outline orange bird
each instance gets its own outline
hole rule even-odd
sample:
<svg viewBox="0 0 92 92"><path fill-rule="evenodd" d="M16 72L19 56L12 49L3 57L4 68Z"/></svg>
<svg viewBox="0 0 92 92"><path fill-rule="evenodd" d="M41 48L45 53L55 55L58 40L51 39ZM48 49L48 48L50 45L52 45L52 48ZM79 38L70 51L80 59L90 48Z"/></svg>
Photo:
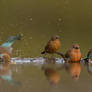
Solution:
<svg viewBox="0 0 92 92"><path fill-rule="evenodd" d="M55 36L51 37L51 38L45 47L44 51L40 53L43 54L49 53L53 54L51 53L56 53L57 52L61 45L59 38L59 36Z"/></svg>
<svg viewBox="0 0 92 92"><path fill-rule="evenodd" d="M12 47L13 43L17 40L20 40L21 39L21 35L20 34L18 35L9 37L7 41L0 46L0 60L1 62L5 61L6 62L10 62L10 60L12 53L13 48Z"/></svg>
<svg viewBox="0 0 92 92"><path fill-rule="evenodd" d="M77 44L75 44L71 47L73 48L71 48L66 52L65 56L68 60L73 61L80 61L82 56L80 49L80 46Z"/></svg>

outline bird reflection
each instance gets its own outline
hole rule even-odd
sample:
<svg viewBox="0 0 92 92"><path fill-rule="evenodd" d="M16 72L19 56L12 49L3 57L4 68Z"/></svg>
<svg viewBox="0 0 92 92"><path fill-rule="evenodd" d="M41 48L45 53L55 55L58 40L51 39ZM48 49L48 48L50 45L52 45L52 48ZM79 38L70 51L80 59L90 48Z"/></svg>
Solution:
<svg viewBox="0 0 92 92"><path fill-rule="evenodd" d="M90 75L92 75L92 63L86 62L87 70Z"/></svg>
<svg viewBox="0 0 92 92"><path fill-rule="evenodd" d="M81 67L80 63L66 63L65 66L66 71L69 73L70 77L74 80L78 80L80 75L81 69Z"/></svg>
<svg viewBox="0 0 92 92"><path fill-rule="evenodd" d="M42 71L43 70L45 75L47 79L50 84L55 86L59 83L60 79L60 75L57 71L54 66L50 65L52 66L48 65L43 65L42 67Z"/></svg>
<svg viewBox="0 0 92 92"><path fill-rule="evenodd" d="M87 70L90 75L92 75L92 48L90 48L87 54L87 57L82 60L86 61L83 63L87 66Z"/></svg>
<svg viewBox="0 0 92 92"><path fill-rule="evenodd" d="M12 73L10 63L3 63L5 64L0 64L0 79L7 81L9 81L7 82L13 85L19 85L20 83L16 81L12 78Z"/></svg>

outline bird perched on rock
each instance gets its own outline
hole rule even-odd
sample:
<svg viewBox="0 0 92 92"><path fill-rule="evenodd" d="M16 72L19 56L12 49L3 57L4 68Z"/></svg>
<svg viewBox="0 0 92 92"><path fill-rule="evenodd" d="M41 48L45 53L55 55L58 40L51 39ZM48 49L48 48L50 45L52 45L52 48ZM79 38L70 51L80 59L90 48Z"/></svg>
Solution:
<svg viewBox="0 0 92 92"><path fill-rule="evenodd" d="M17 40L20 40L21 39L21 35L20 34L18 35L9 37L7 41L0 46L0 61L1 61L9 62L10 60L10 56L11 58L13 48L12 47L13 43Z"/></svg>
<svg viewBox="0 0 92 92"><path fill-rule="evenodd" d="M73 48L71 48L66 52L65 57L69 59L71 61L75 61L73 62L77 61L80 61L82 56L80 49L80 46L77 44L75 44L71 47Z"/></svg>
<svg viewBox="0 0 92 92"><path fill-rule="evenodd" d="M88 62L92 61L92 48L88 51L87 58L83 59Z"/></svg>
<svg viewBox="0 0 92 92"><path fill-rule="evenodd" d="M79 62L80 61L82 56L79 45L77 44L75 44L71 47L73 48L71 48L64 54L60 52L55 52L59 55L63 57L61 58L64 58L65 61L68 61L73 62L78 61Z"/></svg>
<svg viewBox="0 0 92 92"><path fill-rule="evenodd" d="M61 45L59 38L59 36L56 36L56 35L52 37L51 38L45 47L44 51L40 53L42 54L51 53L52 54L57 52Z"/></svg>

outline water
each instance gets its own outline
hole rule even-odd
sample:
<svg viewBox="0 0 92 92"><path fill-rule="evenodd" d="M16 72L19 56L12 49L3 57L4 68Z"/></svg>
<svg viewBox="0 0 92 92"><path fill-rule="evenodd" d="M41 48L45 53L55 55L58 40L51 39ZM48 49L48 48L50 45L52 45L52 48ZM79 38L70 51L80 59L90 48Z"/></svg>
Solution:
<svg viewBox="0 0 92 92"><path fill-rule="evenodd" d="M18 57L21 58L37 58L42 57L41 52L44 48L44 47L52 35L56 34L60 36L61 46L62 47L58 50L61 52L65 53L67 49L71 47L73 43L78 43L80 46L83 58L86 57L88 51L92 46L91 36L92 32L92 1L90 0L82 0L80 1L70 0L22 0L0 0L0 44L1 44L7 40L9 36L21 33L23 36L21 41L17 41L13 46L13 54L12 58ZM13 80L13 82L6 80L5 81L5 77L0 78L0 86L1 84L0 92L30 92L30 91L34 92L38 91L39 92L47 91L52 92L60 91L65 92L78 92L82 91L87 92L91 92L92 86L91 88L92 82L92 80L91 73L87 71L88 67L87 66L83 64L83 66L81 63L81 69L80 75L78 80L73 80L69 74L64 68L60 70L60 66L62 66L62 64L56 65L51 65L51 69L53 67L56 69L54 70L59 72L60 77L58 77L59 82L57 86L51 85L48 80L49 80L44 73L44 70L42 70L42 63L38 64L27 63L19 64L14 63L7 66L6 64L6 70L3 71L7 72L4 74L8 74L12 76ZM55 55L56 58L60 58L61 60L61 56ZM7 76L6 78L7 80L11 77ZM47 55L48 58L52 55ZM2 65L1 68L2 70Z"/></svg>
<svg viewBox="0 0 92 92"><path fill-rule="evenodd" d="M13 62L10 64L0 64L0 79L1 87L0 91L3 92L12 92L10 91L17 92L30 92L30 90L34 92L37 91L41 92L43 91L48 92L46 91L50 92L54 91L55 92L57 91L60 92L61 90L65 92L69 91L70 92L79 92L77 91L91 92L92 88L91 86L92 84L92 71L91 66L92 68L92 63L84 63L83 61L80 63L64 63L61 58L62 62L58 62L60 59L56 59L57 62L55 63L54 63L50 61L55 61L53 59L49 58L43 60L43 58L37 59L37 58L30 61L31 62L27 62L26 63L27 59L18 59L13 58L11 62ZM15 61L18 63L14 63ZM24 60L25 62L22 62ZM20 60L20 62L18 61ZM22 63L20 63L21 61ZM44 63L41 63L42 62Z"/></svg>

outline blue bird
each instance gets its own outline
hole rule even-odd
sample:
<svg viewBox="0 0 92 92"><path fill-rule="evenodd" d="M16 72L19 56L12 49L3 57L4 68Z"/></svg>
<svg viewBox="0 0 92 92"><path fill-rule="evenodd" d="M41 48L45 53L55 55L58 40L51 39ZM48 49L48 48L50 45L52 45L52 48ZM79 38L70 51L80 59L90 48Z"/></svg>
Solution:
<svg viewBox="0 0 92 92"><path fill-rule="evenodd" d="M21 35L20 34L15 36L10 36L7 41L3 43L0 47L0 61L5 61L9 62L10 60L10 58L12 54L12 49L13 51L12 45L14 44L16 40L20 40L21 39Z"/></svg>

